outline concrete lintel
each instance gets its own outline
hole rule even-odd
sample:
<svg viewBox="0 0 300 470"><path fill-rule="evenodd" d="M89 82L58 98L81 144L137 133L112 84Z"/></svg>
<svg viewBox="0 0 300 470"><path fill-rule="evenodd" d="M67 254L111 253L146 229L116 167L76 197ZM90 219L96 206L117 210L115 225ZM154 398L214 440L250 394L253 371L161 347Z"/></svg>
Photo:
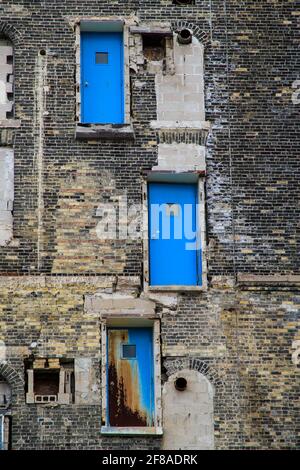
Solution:
<svg viewBox="0 0 300 470"><path fill-rule="evenodd" d="M130 27L130 33L135 34L155 34L169 36L173 37L173 33L170 27L166 26L167 27L160 26L162 27L149 25L150 26L134 26Z"/></svg>
<svg viewBox="0 0 300 470"><path fill-rule="evenodd" d="M100 139L123 140L134 140L135 138L134 130L130 124L123 124L119 125L115 124L90 124L84 125L79 123L76 127L76 133L75 137L79 140L96 140Z"/></svg>
<svg viewBox="0 0 300 470"><path fill-rule="evenodd" d="M271 275L266 275L244 274L239 273L237 276L238 284L245 285L252 285L257 286L261 285L266 286L270 285L291 286L293 285L298 286L300 285L300 275L296 275L292 274L286 275L275 274Z"/></svg>
<svg viewBox="0 0 300 470"><path fill-rule="evenodd" d="M131 298L122 297L118 299L116 298L108 298L104 299L96 295L92 296L87 296L85 300L85 310L89 313L114 314L130 314L149 315L153 316L155 313L155 303L150 301L146 300Z"/></svg>

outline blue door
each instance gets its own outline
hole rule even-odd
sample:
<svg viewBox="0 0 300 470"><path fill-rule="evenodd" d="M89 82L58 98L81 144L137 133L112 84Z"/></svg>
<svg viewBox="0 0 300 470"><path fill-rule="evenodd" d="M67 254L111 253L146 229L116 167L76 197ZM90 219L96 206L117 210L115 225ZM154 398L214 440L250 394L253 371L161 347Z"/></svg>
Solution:
<svg viewBox="0 0 300 470"><path fill-rule="evenodd" d="M0 450L4 450L4 416L2 415L0 415Z"/></svg>
<svg viewBox="0 0 300 470"><path fill-rule="evenodd" d="M81 123L114 123L119 124L124 122L123 99L123 37L122 33L111 33L81 32Z"/></svg>
<svg viewBox="0 0 300 470"><path fill-rule="evenodd" d="M112 427L150 427L154 426L154 391L153 368L153 332L152 328L108 328L107 352L108 356L107 367L108 399L108 425Z"/></svg>
<svg viewBox="0 0 300 470"><path fill-rule="evenodd" d="M197 185L191 184L183 184L149 183L149 249L150 285L155 286L164 285L168 286L173 285L191 286L196 285L201 285L201 251L197 243L197 236L196 232L197 222L196 212L197 196Z"/></svg>

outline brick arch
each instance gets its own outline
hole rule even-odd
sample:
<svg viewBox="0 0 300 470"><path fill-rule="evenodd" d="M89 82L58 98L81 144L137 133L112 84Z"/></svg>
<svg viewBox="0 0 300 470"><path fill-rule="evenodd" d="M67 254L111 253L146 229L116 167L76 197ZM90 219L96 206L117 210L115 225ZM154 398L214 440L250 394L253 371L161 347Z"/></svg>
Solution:
<svg viewBox="0 0 300 470"><path fill-rule="evenodd" d="M201 43L206 47L210 45L210 38L209 34L205 31L201 30L201 28L190 22L182 20L176 22L172 22L172 28L173 28L175 32L179 32L180 29L186 28L192 31L194 36L198 39L200 43Z"/></svg>
<svg viewBox="0 0 300 470"><path fill-rule="evenodd" d="M210 365L201 359L197 358L178 358L174 360L167 360L163 363L167 371L167 375L169 376L181 370L187 369L194 370L205 376L211 384L213 384L216 389L224 388L224 382L220 377L217 371Z"/></svg>
<svg viewBox="0 0 300 470"><path fill-rule="evenodd" d="M14 26L10 24L5 21L0 21L0 34L2 34L8 37L12 42L14 46L18 46L21 43L22 39L22 35Z"/></svg>
<svg viewBox="0 0 300 470"><path fill-rule="evenodd" d="M4 378L11 387L12 391L15 393L19 391L23 391L24 389L24 381L23 379L20 375L12 366L7 363L7 361L1 361L0 364L0 376Z"/></svg>

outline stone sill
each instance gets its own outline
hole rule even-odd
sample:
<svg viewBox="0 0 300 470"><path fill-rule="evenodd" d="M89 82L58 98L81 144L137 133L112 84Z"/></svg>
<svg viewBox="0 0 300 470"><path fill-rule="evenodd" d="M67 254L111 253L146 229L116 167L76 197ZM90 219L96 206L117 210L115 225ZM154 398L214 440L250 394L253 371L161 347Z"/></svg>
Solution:
<svg viewBox="0 0 300 470"><path fill-rule="evenodd" d="M78 140L96 140L107 139L115 141L120 141L125 140L134 141L135 137L134 131L131 124L82 124L78 123L76 126L76 133L75 138Z"/></svg>
<svg viewBox="0 0 300 470"><path fill-rule="evenodd" d="M20 120L10 119L6 119L4 120L0 120L0 128L3 129L20 128L21 124L21 122Z"/></svg>
<svg viewBox="0 0 300 470"><path fill-rule="evenodd" d="M163 431L161 427L114 427L102 426L101 429L101 434L104 435L109 435L114 436L118 435L135 436L140 435L147 436L145 435L154 436L161 436L163 435Z"/></svg>
<svg viewBox="0 0 300 470"><path fill-rule="evenodd" d="M238 285L242 286L255 287L294 287L292 286L299 287L300 285L300 275L264 275L242 274L237 274L237 281Z"/></svg>
<svg viewBox="0 0 300 470"><path fill-rule="evenodd" d="M208 289L203 285L201 286L148 286L145 288L145 292L202 292Z"/></svg>

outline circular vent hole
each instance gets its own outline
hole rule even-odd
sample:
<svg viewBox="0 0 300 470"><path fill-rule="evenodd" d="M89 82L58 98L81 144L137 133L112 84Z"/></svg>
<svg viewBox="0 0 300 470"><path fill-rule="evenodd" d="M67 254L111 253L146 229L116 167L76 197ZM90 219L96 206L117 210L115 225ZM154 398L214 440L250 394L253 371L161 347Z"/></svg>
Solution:
<svg viewBox="0 0 300 470"><path fill-rule="evenodd" d="M176 379L174 383L176 390L180 391L184 391L187 387L187 381L184 377L180 377Z"/></svg>

